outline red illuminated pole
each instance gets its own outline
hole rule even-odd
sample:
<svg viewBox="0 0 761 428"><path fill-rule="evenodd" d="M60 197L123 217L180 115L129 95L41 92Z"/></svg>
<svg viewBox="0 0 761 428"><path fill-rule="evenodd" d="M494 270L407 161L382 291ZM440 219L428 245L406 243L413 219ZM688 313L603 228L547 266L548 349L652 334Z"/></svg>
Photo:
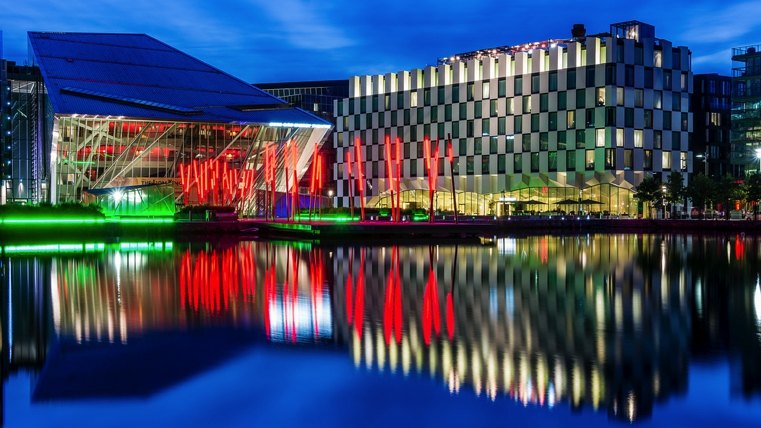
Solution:
<svg viewBox="0 0 761 428"><path fill-rule="evenodd" d="M401 152L402 154L401 146L401 142L398 136L396 139L396 178L395 182L396 188L396 205L397 213L396 220L397 222L401 221L401 215L400 192L401 170Z"/></svg>
<svg viewBox="0 0 761 428"><path fill-rule="evenodd" d="M297 146L293 142L291 150L291 156L293 180L292 199L292 203L293 219L295 220L299 212L298 188L297 173Z"/></svg>
<svg viewBox="0 0 761 428"><path fill-rule="evenodd" d="M386 163L386 167L387 189L389 191L390 199L391 215L391 219L393 222L396 216L394 198L394 178L392 168L391 145L390 140L390 136L386 135L384 143Z"/></svg>
<svg viewBox="0 0 761 428"><path fill-rule="evenodd" d="M450 165L451 184L454 209L454 215L455 223L458 223L457 203L455 186L454 167L453 168L454 163L453 150L451 138L451 134L448 134L448 138L447 140L448 144L447 149L448 153L447 153Z"/></svg>
<svg viewBox="0 0 761 428"><path fill-rule="evenodd" d="M351 152L346 150L346 166L348 178L348 188L350 208L350 215L353 220L354 208L354 196L352 190L352 184L353 178L351 156Z"/></svg>
<svg viewBox="0 0 761 428"><path fill-rule="evenodd" d="M362 168L363 164L361 154L361 142L359 138L355 138L355 161L357 168L357 189L360 197L361 209L361 216L360 221L365 221L365 212L364 189L364 178Z"/></svg>

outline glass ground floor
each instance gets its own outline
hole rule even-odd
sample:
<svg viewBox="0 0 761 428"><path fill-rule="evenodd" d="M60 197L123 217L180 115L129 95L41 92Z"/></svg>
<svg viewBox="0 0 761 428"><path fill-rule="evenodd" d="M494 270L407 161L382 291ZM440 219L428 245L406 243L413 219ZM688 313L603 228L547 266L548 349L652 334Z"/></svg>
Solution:
<svg viewBox="0 0 761 428"><path fill-rule="evenodd" d="M468 215L499 216L550 213L588 213L606 215L636 217L641 211L631 189L607 183L582 188L574 187L530 187L509 191L483 194L474 192L460 191L456 192L457 213ZM401 209L429 209L430 201L428 189L402 191L400 197ZM441 189L436 192L433 204L436 211L443 214L454 212L454 200L451 189ZM387 192L370 199L368 206L374 208L391 208L391 195Z"/></svg>

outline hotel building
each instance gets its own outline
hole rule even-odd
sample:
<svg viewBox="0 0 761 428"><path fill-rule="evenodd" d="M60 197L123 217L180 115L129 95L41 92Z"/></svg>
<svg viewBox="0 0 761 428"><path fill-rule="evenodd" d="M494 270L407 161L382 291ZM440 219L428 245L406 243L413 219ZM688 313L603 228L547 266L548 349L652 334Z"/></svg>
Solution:
<svg viewBox="0 0 761 428"><path fill-rule="evenodd" d="M390 207L384 150L385 137L402 142L401 200L403 208L429 208L424 139L439 143L439 175L434 209L446 212L453 210L449 164L446 160L446 139L451 136L458 213L502 216L518 210L585 210L634 215L639 211L632 191L648 174L664 181L672 171L683 173L685 185L692 166L688 143L692 124L689 102L692 88L691 55L689 49L655 37L654 26L633 21L611 25L610 32L587 36L582 25L574 26L572 37L470 52L439 59L437 66L380 75L350 77L348 98L336 103L337 130L334 142L337 152L337 205L347 207L351 196L358 207L358 197L350 192L345 152L355 155L355 140L359 138L368 207Z"/></svg>

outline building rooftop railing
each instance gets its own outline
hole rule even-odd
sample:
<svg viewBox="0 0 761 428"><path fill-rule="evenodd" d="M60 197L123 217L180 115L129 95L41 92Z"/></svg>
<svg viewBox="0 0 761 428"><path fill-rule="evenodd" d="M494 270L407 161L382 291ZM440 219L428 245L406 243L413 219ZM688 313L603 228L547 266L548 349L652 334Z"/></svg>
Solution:
<svg viewBox="0 0 761 428"><path fill-rule="evenodd" d="M732 48L732 53L733 61L736 57L756 55L761 55L761 44L757 44L755 45L751 45L742 47Z"/></svg>

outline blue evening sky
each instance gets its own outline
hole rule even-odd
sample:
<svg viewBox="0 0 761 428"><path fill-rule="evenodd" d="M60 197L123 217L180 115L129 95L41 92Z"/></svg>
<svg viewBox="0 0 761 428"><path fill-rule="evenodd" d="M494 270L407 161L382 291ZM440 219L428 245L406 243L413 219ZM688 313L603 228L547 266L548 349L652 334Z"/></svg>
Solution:
<svg viewBox="0 0 761 428"><path fill-rule="evenodd" d="M460 52L497 46L568 37L573 23L584 23L589 33L606 32L610 23L632 20L644 21L656 25L656 36L690 48L693 53L693 68L696 73L731 73L730 47L761 44L761 5L758 0L645 0L639 1L475 0L455 2L424 0L361 1L255 0L31 0L17 1L5 0L6 6L0 16L0 28L4 33L4 57L24 63L27 53L26 31L132 32L149 34L214 66L250 82L269 82L347 78L353 75L386 73L435 64L437 58Z"/></svg>

